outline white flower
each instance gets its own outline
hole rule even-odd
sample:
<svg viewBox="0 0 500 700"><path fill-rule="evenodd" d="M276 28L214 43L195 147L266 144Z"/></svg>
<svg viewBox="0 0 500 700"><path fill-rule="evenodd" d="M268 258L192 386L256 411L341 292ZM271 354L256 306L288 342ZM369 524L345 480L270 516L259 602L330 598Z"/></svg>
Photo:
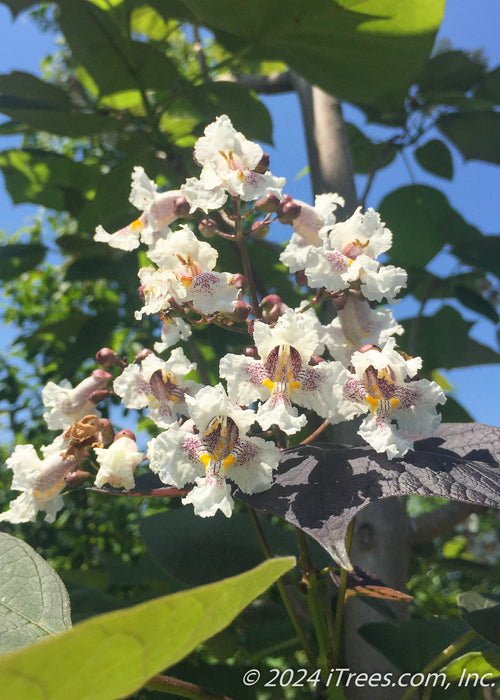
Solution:
<svg viewBox="0 0 500 700"><path fill-rule="evenodd" d="M185 341L189 339L192 333L191 326L183 319L176 317L164 317L162 322L161 331L161 340L154 343L154 348L157 353L161 353L170 347L181 341Z"/></svg>
<svg viewBox="0 0 500 700"><path fill-rule="evenodd" d="M195 396L186 398L192 418L199 432L195 434L184 426L173 425L149 443L148 454L151 468L165 484L171 484L178 488L193 482L197 484L183 500L183 504L192 503L196 514L205 517L213 516L219 509L229 518L234 504L226 478L231 479L244 493L256 493L271 487L272 471L279 462L279 450L273 443L245 435L255 420L254 411L244 410L231 404L221 385L213 387L203 387Z"/></svg>
<svg viewBox="0 0 500 700"><path fill-rule="evenodd" d="M385 298L392 302L394 297L406 283L406 272L401 268L382 265L375 259L390 248L392 241L392 234L381 222L378 213L370 209L363 215L359 208L347 221L324 227L318 234L323 241L321 246L311 246L307 252L306 264L304 269L310 286L323 287L332 292L337 292L347 288L353 283L360 281L361 291L368 300L379 301Z"/></svg>
<svg viewBox="0 0 500 700"><path fill-rule="evenodd" d="M422 363L420 357L405 359L395 348L395 338L389 338L382 349L375 348L353 354L351 361L354 372L345 384L343 392L346 409L355 414L369 413L362 423L358 432L377 452L386 452L389 458L400 457L414 446L408 434L430 434L436 430L441 419L436 410L436 405L446 401L444 393L436 383L415 376Z"/></svg>
<svg viewBox="0 0 500 700"><path fill-rule="evenodd" d="M179 190L174 190L158 193L156 184L148 178L142 167L136 166L133 171L131 191L129 201L142 212L138 218L123 228L110 234L101 226L97 226L94 241L107 243L112 247L127 251L137 249L141 241L149 245L153 244L160 236L168 234L168 225L178 218L177 207L184 194Z"/></svg>
<svg viewBox="0 0 500 700"><path fill-rule="evenodd" d="M123 400L124 405L128 408L140 409L147 406L151 419L160 427L167 427L177 420L177 414L187 415L188 410L185 400L187 394L195 393L200 385L190 380L183 381L184 377L192 370L197 367L185 357L182 348L177 348L172 351L169 359L165 361L150 353L142 360L140 368L137 364L132 364L126 367L120 376L115 379L113 389Z"/></svg>
<svg viewBox="0 0 500 700"><path fill-rule="evenodd" d="M246 201L255 200L267 194L273 194L279 197L285 182L284 178L275 178L270 172L260 173L255 171L263 156L263 151L259 145L246 139L241 133L236 131L227 115L221 115L211 124L206 127L204 134L195 144L195 159L203 167L199 179L189 178L181 189L191 206L191 212L199 208L207 213L211 209L218 209L225 203L228 194Z"/></svg>
<svg viewBox="0 0 500 700"><path fill-rule="evenodd" d="M349 375L340 362L321 362L315 366L308 365L311 358L322 347L317 330L318 324L315 316L297 313L293 310L287 310L278 320L273 328L261 322L255 322L253 334L254 341L261 359L257 360L243 356L229 354L222 358L220 364L220 375L227 379L229 395L232 401L247 406L257 399L262 402L257 411L257 420L264 430L275 424L286 433L293 434L305 425L306 417L299 414L293 404L311 409L331 422L343 421L344 415L338 411L343 384Z"/></svg>
<svg viewBox="0 0 500 700"><path fill-rule="evenodd" d="M324 335L322 339L334 359L342 362L345 366L349 365L352 354L364 345L368 344L383 346L392 334L403 334L403 327L396 322L391 309L372 309L366 300L357 298L347 293L344 298L344 306L338 310L336 318L327 326L323 326Z"/></svg>
<svg viewBox="0 0 500 700"><path fill-rule="evenodd" d="M83 460L79 459L63 459L60 450L62 440L58 439L50 446L43 449L46 459L40 460L33 445L17 445L12 455L6 460L6 464L13 472L12 489L23 492L10 503L9 510L0 515L0 521L7 521L13 523L19 523L35 521L38 511L46 512L45 521L54 522L56 514L63 506L63 500L60 494L66 484L64 476L68 473L77 469Z"/></svg>
<svg viewBox="0 0 500 700"><path fill-rule="evenodd" d="M299 216L292 221L291 225L294 231L288 244L280 256L280 261L288 267L292 274L305 268L308 253L311 247L317 247L322 245L322 240L319 235L320 230L327 226L333 226L336 220L334 213L338 207L344 205L344 199L339 195L331 193L316 195L314 207L299 200L293 200L302 207Z"/></svg>
<svg viewBox="0 0 500 700"><path fill-rule="evenodd" d="M137 466L143 459L143 455L138 451L136 441L129 437L125 435L119 437L107 448L94 448L99 466L99 469L95 479L95 486L100 488L106 483L115 488L133 489L135 484L134 477L134 473Z"/></svg>
<svg viewBox="0 0 500 700"><path fill-rule="evenodd" d="M62 380L59 385L49 381L42 390L43 405L51 409L43 414L49 428L55 430L68 428L71 424L89 414L100 415L91 399L92 393L104 389L108 381L112 378L111 374L103 370L94 370L91 376L80 382L74 389L68 380Z"/></svg>
<svg viewBox="0 0 500 700"><path fill-rule="evenodd" d="M139 274L146 303L138 314L155 313L168 308L170 296L178 304L191 303L195 309L204 314L232 311L238 298L238 289L233 283L233 277L230 273L213 271L218 257L217 251L207 243L199 241L188 226L184 225L179 230L172 233L168 239L161 239L148 254L152 260L160 266L157 271L144 267Z"/></svg>

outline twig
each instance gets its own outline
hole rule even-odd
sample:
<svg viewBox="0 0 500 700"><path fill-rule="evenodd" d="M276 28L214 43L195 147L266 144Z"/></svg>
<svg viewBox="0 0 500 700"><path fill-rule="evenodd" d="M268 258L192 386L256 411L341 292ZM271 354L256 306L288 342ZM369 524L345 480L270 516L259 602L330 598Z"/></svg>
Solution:
<svg viewBox="0 0 500 700"><path fill-rule="evenodd" d="M195 700L232 700L228 696L215 693L207 690L198 685L177 679L173 677L158 674L149 680L144 687L150 690L154 690L165 693Z"/></svg>

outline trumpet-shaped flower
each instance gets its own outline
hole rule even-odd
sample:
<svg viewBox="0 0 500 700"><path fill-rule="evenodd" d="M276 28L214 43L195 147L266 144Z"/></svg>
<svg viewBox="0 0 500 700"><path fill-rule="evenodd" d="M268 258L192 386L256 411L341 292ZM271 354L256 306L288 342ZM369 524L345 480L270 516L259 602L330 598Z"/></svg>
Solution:
<svg viewBox="0 0 500 700"><path fill-rule="evenodd" d="M192 333L191 328L187 322L181 318L177 317L171 317L165 316L162 321L160 341L155 342L154 348L157 353L161 353L170 347L176 344L180 341L185 341L189 339Z"/></svg>
<svg viewBox="0 0 500 700"><path fill-rule="evenodd" d="M217 251L207 243L199 241L188 226L184 225L179 230L172 233L168 239L161 239L148 254L152 260L159 265L159 269L144 268L139 272L146 303L139 314L157 312L168 308L170 296L178 304L191 303L195 309L205 314L217 312L232 312L238 297L238 289L233 283L233 275L225 272L221 273L213 271L218 257Z"/></svg>
<svg viewBox="0 0 500 700"><path fill-rule="evenodd" d="M66 484L65 476L79 467L84 459L63 459L62 442L59 438L43 450L45 459L40 459L33 445L17 445L12 455L6 460L6 464L13 472L12 489L23 492L11 502L8 510L0 515L0 521L7 521L13 523L34 522L39 511L46 512L45 521L54 522L56 514L63 507L63 500L60 494Z"/></svg>
<svg viewBox="0 0 500 700"><path fill-rule="evenodd" d="M121 397L125 406L129 408L139 409L147 407L151 418L159 427L167 427L177 420L178 414L185 415L189 412L185 401L186 395L195 393L199 389L199 385L195 382L183 378L197 366L190 362L185 356L182 348L177 348L172 351L169 359L165 361L150 353L142 360L141 365L133 364L126 367L120 376L116 378L113 385L115 393Z"/></svg>
<svg viewBox="0 0 500 700"><path fill-rule="evenodd" d="M334 423L345 418L340 410L343 384L348 377L348 373L340 362L322 362L315 366L309 364L312 355L316 354L322 347L318 333L318 320L310 314L301 314L289 309L278 320L273 328L261 322L255 322L253 336L260 359L229 354L222 358L220 364L220 375L227 379L230 399L241 405L248 405L257 400L262 401L256 413L259 424L265 429L276 423L283 432L291 434L296 432L306 424L306 417L298 414L294 404L313 410L319 415Z"/></svg>
<svg viewBox="0 0 500 700"><path fill-rule="evenodd" d="M335 212L338 207L344 205L344 199L339 195L332 193L316 195L314 207L302 201L294 200L301 208L299 216L290 223L294 231L287 246L280 255L280 261L288 267L292 274L305 268L308 254L311 247L317 247L322 245L322 239L318 233L326 226L332 226L336 223Z"/></svg>
<svg viewBox="0 0 500 700"><path fill-rule="evenodd" d="M207 126L202 137L196 141L194 155L196 161L203 167L199 179L189 178L181 189L191 206L191 212L199 208L207 213L212 209L219 209L226 201L228 194L246 201L253 201L269 193L280 197L285 178L276 178L268 170L264 173L257 171L264 154L259 145L246 139L242 133L236 131L227 115L221 115L211 124Z"/></svg>
<svg viewBox="0 0 500 700"><path fill-rule="evenodd" d="M53 382L47 382L42 391L43 405L51 409L43 415L49 428L55 430L68 428L71 424L89 414L101 415L96 409L95 404L92 400L94 394L104 388L113 375L100 369L92 372L91 376L82 381L74 389L68 380L64 380L58 385Z"/></svg>
<svg viewBox="0 0 500 700"><path fill-rule="evenodd" d="M352 354L363 346L368 344L383 346L391 335L403 333L403 328L395 319L391 309L372 309L367 301L346 293L343 306L338 309L336 318L327 326L323 326L324 335L322 339L334 359L342 362L345 366L349 365Z"/></svg>
<svg viewBox="0 0 500 700"><path fill-rule="evenodd" d="M137 249L141 241L150 246L160 237L169 233L169 225L179 217L179 208L184 200L181 190L174 190L158 193L156 184L148 178L142 167L136 166L133 171L132 178L132 185L129 200L141 213L139 217L126 226L113 233L109 233L101 226L97 226L94 241L107 243L112 247L127 251Z"/></svg>
<svg viewBox="0 0 500 700"><path fill-rule="evenodd" d="M413 442L408 436L412 434L431 434L440 424L440 416L436 411L436 405L444 403L446 399L443 391L436 383L415 376L422 363L419 357L407 359L395 349L395 338L389 338L383 348L368 347L365 351L355 352L351 359L354 372L345 384L343 392L346 409L352 411L352 415L369 412L362 423L358 432L377 452L386 452L389 458L400 457L413 447Z"/></svg>
<svg viewBox="0 0 500 700"><path fill-rule="evenodd" d="M137 466L142 460L144 456L138 451L136 441L127 435L117 435L115 440L108 448L95 448L96 458L99 465L99 469L95 479L95 486L100 488L106 483L115 488L133 489L135 484L134 477L134 473Z"/></svg>
<svg viewBox="0 0 500 700"><path fill-rule="evenodd" d="M214 387L203 387L195 396L186 398L192 418L197 428L197 434L185 426L174 425L149 442L148 454L151 468L165 484L170 484L179 488L194 482L195 486L183 500L184 504L193 503L195 514L205 517L213 516L219 509L229 518L234 504L227 478L233 482L245 493L256 493L271 487L272 472L279 462L279 450L273 443L254 437L249 437L247 433L255 419L254 411L242 409L231 404L221 384Z"/></svg>
<svg viewBox="0 0 500 700"><path fill-rule="evenodd" d="M359 280L361 291L368 300L379 301L385 298L392 302L400 289L406 285L406 272L401 268L382 265L375 259L390 248L392 241L392 234L381 222L378 213L370 209L363 215L359 209L346 221L338 223L332 227L326 226L318 233L323 242L321 246L314 246L309 249L304 269L310 286L324 287L331 292L340 292Z"/></svg>

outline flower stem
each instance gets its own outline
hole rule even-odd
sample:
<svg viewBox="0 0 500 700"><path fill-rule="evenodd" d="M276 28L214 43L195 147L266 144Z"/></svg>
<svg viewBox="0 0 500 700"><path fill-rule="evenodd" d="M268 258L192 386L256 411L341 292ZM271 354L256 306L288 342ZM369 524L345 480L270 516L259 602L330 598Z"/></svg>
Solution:
<svg viewBox="0 0 500 700"><path fill-rule="evenodd" d="M240 213L240 204L239 200L233 200L235 208L235 223L236 229L235 240L238 246L243 266L244 274L248 283L254 316L258 319L262 317L255 285L254 283L252 270L247 250L245 238L242 227L242 219Z"/></svg>
<svg viewBox="0 0 500 700"><path fill-rule="evenodd" d="M300 445L304 445L309 443L312 441L327 428L329 424L329 420L325 420L317 429L306 438L299 443Z"/></svg>
<svg viewBox="0 0 500 700"><path fill-rule="evenodd" d="M333 667L340 666L342 641L342 630L348 579L348 571L341 567L334 627L333 634ZM346 548L348 555L350 552L353 538L355 518L353 518L349 524L346 535Z"/></svg>
<svg viewBox="0 0 500 700"><path fill-rule="evenodd" d="M307 637L306 633L302 627L286 589L281 579L277 579L276 585L292 624L310 665L313 667L315 666L315 655ZM252 507L247 505L248 512L251 518L261 545L266 557L270 559L274 557L267 541L256 512Z"/></svg>
<svg viewBox="0 0 500 700"><path fill-rule="evenodd" d="M331 681L335 676L331 662L331 647L329 629L323 609L323 604L329 604L322 599L317 572L314 568L311 560L305 532L296 527L296 533L299 550L299 554L303 573L303 578L306 583L307 589L306 598L313 621L319 650L317 665L320 669L325 683L328 695L331 700L343 700L345 696L341 685L331 684Z"/></svg>
<svg viewBox="0 0 500 700"><path fill-rule="evenodd" d="M469 630L456 640L426 665L422 671L424 675L440 667L453 656L470 642L479 637L479 634L473 630ZM402 694L401 700L408 700L417 690L417 686L413 687L409 687L403 695Z"/></svg>
<svg viewBox="0 0 500 700"><path fill-rule="evenodd" d="M195 684L172 677L159 674L149 680L144 687L150 690L155 690L161 692L194 700L232 700L228 696L222 695L208 691L201 687Z"/></svg>

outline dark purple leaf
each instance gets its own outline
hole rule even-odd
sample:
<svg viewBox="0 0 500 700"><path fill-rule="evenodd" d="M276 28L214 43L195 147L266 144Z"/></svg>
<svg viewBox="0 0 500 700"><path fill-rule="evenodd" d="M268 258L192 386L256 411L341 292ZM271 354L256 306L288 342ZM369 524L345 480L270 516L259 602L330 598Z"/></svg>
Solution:
<svg viewBox="0 0 500 700"><path fill-rule="evenodd" d="M238 491L237 497L254 507L280 516L303 530L320 543L338 564L347 569L353 569L345 545L345 537L348 524L359 511L371 502L383 498L410 494L443 497L458 501L500 508L500 429L476 423L443 424L434 436L417 441L414 449L401 459L392 460L368 447L354 447L326 444L315 444L300 446L284 451L273 485L269 490L249 496Z"/></svg>

